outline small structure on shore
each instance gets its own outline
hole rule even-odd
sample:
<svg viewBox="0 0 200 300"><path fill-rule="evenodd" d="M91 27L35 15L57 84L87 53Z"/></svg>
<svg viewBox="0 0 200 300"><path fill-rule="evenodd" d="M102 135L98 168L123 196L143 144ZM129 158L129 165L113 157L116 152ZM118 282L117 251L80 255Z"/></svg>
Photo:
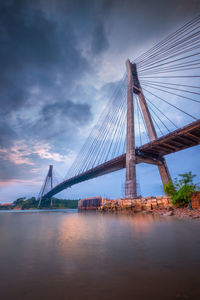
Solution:
<svg viewBox="0 0 200 300"><path fill-rule="evenodd" d="M78 202L78 210L96 210L103 205L104 198L103 200L102 197L92 197L90 198L80 199Z"/></svg>

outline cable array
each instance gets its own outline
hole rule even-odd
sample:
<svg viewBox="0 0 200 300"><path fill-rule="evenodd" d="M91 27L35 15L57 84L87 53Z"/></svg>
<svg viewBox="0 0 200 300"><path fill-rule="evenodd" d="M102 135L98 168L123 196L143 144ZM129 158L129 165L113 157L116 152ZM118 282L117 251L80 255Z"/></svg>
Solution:
<svg viewBox="0 0 200 300"><path fill-rule="evenodd" d="M67 173L66 178L68 178L77 175L97 166L123 153L124 149L125 134L126 120L126 83L127 79L125 74L118 86L112 95L103 111L100 116L96 124L93 128L89 136L80 151L77 157Z"/></svg>
<svg viewBox="0 0 200 300"><path fill-rule="evenodd" d="M168 36L160 42L134 60L137 66L138 75L142 89L150 111L154 125L157 130L158 135L161 135L176 129L199 118L200 106L199 107L200 101L199 97L200 93L200 87L199 83L200 73L200 16L198 16L193 19Z"/></svg>

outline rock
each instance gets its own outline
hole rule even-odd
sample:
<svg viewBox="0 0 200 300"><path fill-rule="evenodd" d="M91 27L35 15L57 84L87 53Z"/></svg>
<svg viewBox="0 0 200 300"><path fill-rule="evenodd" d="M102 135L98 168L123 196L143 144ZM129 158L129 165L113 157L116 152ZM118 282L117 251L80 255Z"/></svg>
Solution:
<svg viewBox="0 0 200 300"><path fill-rule="evenodd" d="M171 209L171 211L166 212L168 213L163 214L163 216L170 216L174 215L174 213Z"/></svg>
<svg viewBox="0 0 200 300"><path fill-rule="evenodd" d="M200 218L200 216L193 216L192 219L196 219Z"/></svg>
<svg viewBox="0 0 200 300"><path fill-rule="evenodd" d="M173 211L174 209L174 208L170 206L170 207L167 208L168 213L169 211Z"/></svg>

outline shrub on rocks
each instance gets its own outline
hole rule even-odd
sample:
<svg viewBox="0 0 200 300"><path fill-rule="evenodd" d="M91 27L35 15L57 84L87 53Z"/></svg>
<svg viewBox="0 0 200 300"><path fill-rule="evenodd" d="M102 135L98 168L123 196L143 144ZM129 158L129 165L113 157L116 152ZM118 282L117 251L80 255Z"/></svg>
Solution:
<svg viewBox="0 0 200 300"><path fill-rule="evenodd" d="M164 186L164 190L167 195L171 196L173 206L179 207L188 205L191 200L191 195L195 192L199 190L199 188L195 183L194 185L193 180L196 175L194 175L190 172L187 173L179 175L180 179L176 178L175 177L174 182L170 181Z"/></svg>

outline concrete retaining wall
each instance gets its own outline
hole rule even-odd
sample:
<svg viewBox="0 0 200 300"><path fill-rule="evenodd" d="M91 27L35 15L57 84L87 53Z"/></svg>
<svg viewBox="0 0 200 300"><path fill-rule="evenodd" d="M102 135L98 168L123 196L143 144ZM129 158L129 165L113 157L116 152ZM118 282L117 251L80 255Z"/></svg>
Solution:
<svg viewBox="0 0 200 300"><path fill-rule="evenodd" d="M104 200L100 197L91 197L93 198L80 199L78 202L78 210L95 210L99 207L102 206L102 200Z"/></svg>
<svg viewBox="0 0 200 300"><path fill-rule="evenodd" d="M170 197L164 196L158 196L154 197L139 198L133 199L120 199L110 200L102 199L104 200L102 206L98 207L100 211L107 211L128 210L139 211L146 210L150 210L158 208L167 208L172 206Z"/></svg>

